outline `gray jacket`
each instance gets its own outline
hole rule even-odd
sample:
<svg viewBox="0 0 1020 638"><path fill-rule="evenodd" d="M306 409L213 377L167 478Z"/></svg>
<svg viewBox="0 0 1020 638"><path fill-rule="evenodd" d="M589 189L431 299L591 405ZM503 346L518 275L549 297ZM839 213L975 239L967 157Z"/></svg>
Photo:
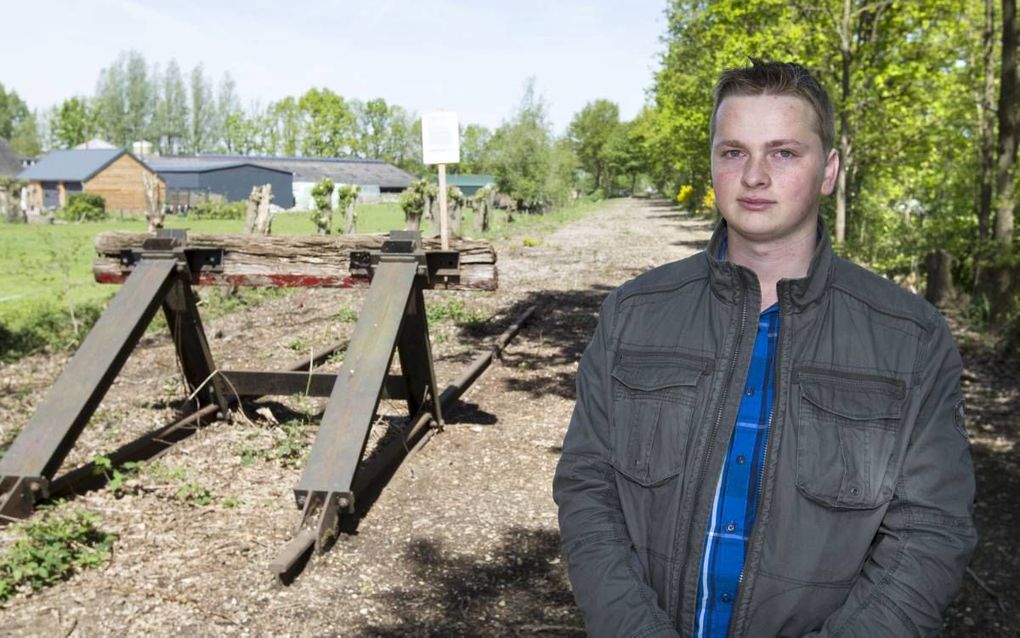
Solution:
<svg viewBox="0 0 1020 638"><path fill-rule="evenodd" d="M766 451L759 505L731 623L731 636L922 636L939 632L943 610L956 593L977 537L971 520L974 483L959 383L962 362L942 317L925 301L833 254L824 231L807 277L778 284L781 322L773 419ZM611 293L603 304L599 325L578 369L576 403L553 484L570 580L590 634L601 636L670 636L692 634L704 539L713 498L750 363L761 299L756 276L747 269L715 259L726 225L720 224L706 252L647 272Z"/></svg>

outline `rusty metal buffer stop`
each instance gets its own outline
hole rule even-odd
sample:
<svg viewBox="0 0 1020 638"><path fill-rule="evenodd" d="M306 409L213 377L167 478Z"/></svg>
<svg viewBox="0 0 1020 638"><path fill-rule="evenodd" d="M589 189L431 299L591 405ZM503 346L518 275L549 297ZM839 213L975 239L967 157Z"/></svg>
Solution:
<svg viewBox="0 0 1020 638"><path fill-rule="evenodd" d="M303 512L296 533L269 567L282 579L291 574L313 547L324 552L336 539L343 517L358 514L361 496L378 492L411 451L425 443L442 421L442 415L498 355L535 309L530 307L441 394L437 391L422 290L456 283L461 273L459 251L424 250L418 231L392 231L378 250L351 251L349 264L352 277L370 280L370 287L349 344L339 343L280 371L217 369L200 320L193 286L212 280L208 275L221 272L225 258L223 249L189 246L186 231L162 231L136 248L121 251L120 264L127 279L0 462L0 523L30 516L37 502L54 496L71 495L103 482L93 463L76 468L55 481L53 477L159 308L163 310L188 391L198 405L181 419L130 442L107 456L114 466L152 457L208 422L229 417L229 408L243 398L304 393L329 399L294 497ZM377 447L369 460L362 457L382 398L405 402L409 421L402 434ZM315 369L346 344L346 352L338 373L319 372ZM399 360L399 374L390 373L395 353Z"/></svg>

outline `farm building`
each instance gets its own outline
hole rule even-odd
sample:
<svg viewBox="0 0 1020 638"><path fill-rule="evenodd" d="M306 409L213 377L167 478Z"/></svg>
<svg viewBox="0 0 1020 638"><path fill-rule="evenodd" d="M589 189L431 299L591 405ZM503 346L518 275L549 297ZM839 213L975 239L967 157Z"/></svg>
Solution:
<svg viewBox="0 0 1020 638"><path fill-rule="evenodd" d="M467 197L471 197L480 189L494 184L494 177L490 175L452 174L446 176L446 182L448 186L455 186L460 189L463 195ZM439 178L434 178L432 182L437 182Z"/></svg>
<svg viewBox="0 0 1020 638"><path fill-rule="evenodd" d="M308 210L314 207L311 196L311 190L316 183L327 177L339 184L361 186L360 202L370 202L397 195L410 185L414 177L382 160L335 158L271 157L255 157L216 155L196 156L163 156L154 161L163 166L197 160L228 163L248 163L293 174L292 192L294 200L292 207L301 210ZM281 201L274 197L275 202Z"/></svg>
<svg viewBox="0 0 1020 638"><path fill-rule="evenodd" d="M51 209L66 205L67 194L77 192L95 193L104 197L108 210L143 211L147 208L142 174L151 174L159 180L160 196L164 195L164 185L150 168L124 149L103 149L99 150L58 150L43 156L37 163L18 174L17 178L28 182L28 206L41 209Z"/></svg>
<svg viewBox="0 0 1020 638"><path fill-rule="evenodd" d="M272 203L286 210L294 206L293 175L285 170L258 165L248 161L211 160L204 157L157 157L147 163L166 183L166 205L172 210L184 210L218 195L227 201L242 201L249 196L253 187L270 184L272 188Z"/></svg>
<svg viewBox="0 0 1020 638"><path fill-rule="evenodd" d="M0 178L9 177L13 177L19 173L22 169L21 159L13 152L7 140L0 138Z"/></svg>

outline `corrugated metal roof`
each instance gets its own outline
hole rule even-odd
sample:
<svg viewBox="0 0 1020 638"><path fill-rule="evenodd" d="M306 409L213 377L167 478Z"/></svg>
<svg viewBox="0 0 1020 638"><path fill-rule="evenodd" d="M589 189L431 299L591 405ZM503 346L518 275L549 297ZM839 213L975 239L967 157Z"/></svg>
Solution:
<svg viewBox="0 0 1020 638"><path fill-rule="evenodd" d="M382 188L399 189L405 188L415 179L411 175L382 160L339 158L271 157L258 157L215 155L203 155L199 156L162 156L156 163L163 165L182 164L201 162L247 163L293 173L295 182L316 182L327 176L336 183L363 185L376 185Z"/></svg>
<svg viewBox="0 0 1020 638"><path fill-rule="evenodd" d="M53 151L39 159L37 163L21 172L17 177L22 180L49 181L86 181L122 155L127 152L123 149L91 149L89 150L63 150Z"/></svg>
<svg viewBox="0 0 1020 638"><path fill-rule="evenodd" d="M249 161L212 161L199 157L160 157L146 163L152 170L158 173L178 173L193 172L200 173L239 167L248 166L290 175L290 171Z"/></svg>

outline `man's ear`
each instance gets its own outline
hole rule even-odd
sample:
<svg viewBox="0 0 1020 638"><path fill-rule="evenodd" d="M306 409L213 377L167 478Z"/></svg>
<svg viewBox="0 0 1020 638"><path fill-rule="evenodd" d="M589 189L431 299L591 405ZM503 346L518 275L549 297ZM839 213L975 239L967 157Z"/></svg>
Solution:
<svg viewBox="0 0 1020 638"><path fill-rule="evenodd" d="M836 149L831 149L827 157L823 170L823 180L821 186L821 193L826 196L831 195L834 190L840 167L840 159Z"/></svg>

